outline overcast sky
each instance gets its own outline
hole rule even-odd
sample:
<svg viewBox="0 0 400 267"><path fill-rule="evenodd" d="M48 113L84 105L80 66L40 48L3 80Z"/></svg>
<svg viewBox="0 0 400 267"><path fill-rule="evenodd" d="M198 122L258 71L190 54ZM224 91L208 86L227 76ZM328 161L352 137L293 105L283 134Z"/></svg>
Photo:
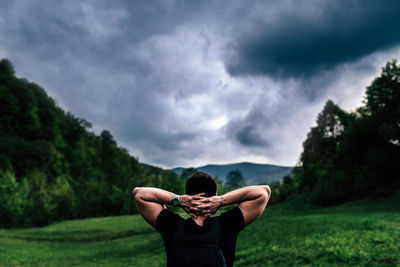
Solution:
<svg viewBox="0 0 400 267"><path fill-rule="evenodd" d="M64 109L91 122L96 133L107 128L119 143L141 161L163 167L198 166L210 163L221 164L245 161L293 166L298 160L306 135L328 98L349 112L362 105L365 89L388 60L400 58L400 1L216 1L90 1L0 0L0 57L10 59L18 75L38 84Z"/></svg>

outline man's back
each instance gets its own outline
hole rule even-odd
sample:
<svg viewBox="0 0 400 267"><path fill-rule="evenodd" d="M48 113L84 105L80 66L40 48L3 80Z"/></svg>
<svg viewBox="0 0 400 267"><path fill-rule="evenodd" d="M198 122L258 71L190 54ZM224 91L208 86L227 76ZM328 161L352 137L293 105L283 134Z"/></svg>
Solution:
<svg viewBox="0 0 400 267"><path fill-rule="evenodd" d="M160 232L163 238L167 254L167 261L169 265L174 266L169 263L174 261L173 257L176 257L176 246L181 247L181 240L192 239L192 244L186 244L189 250L202 245L197 243L205 243L214 244L221 249L225 259L226 266L233 266L234 257L237 237L239 232L244 228L244 219L240 209L236 207L215 217L208 218L204 221L203 226L198 226L192 218L186 219L166 209L162 210L157 219L156 229ZM192 259L193 263L200 263L199 259ZM197 256L195 252L188 253L188 254ZM184 249L177 249L180 251L184 251ZM210 239L203 241L200 239ZM198 255L198 257L202 257L202 255ZM194 267L198 265L190 265Z"/></svg>

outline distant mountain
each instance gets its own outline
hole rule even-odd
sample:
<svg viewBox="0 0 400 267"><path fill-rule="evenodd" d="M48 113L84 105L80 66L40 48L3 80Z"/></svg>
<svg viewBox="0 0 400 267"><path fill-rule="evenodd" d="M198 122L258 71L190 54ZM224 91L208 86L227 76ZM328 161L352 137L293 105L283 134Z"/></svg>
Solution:
<svg viewBox="0 0 400 267"><path fill-rule="evenodd" d="M240 163L221 165L217 165L211 164L195 168L198 170L206 172L213 176L213 177L217 175L224 180L225 180L228 173L232 170L237 169L241 171L248 185L257 184L264 182L268 183L273 181L282 180L283 176L289 174L292 169L292 167L281 166L268 164L259 164L244 162ZM175 172L180 175L185 168L179 167L172 169Z"/></svg>

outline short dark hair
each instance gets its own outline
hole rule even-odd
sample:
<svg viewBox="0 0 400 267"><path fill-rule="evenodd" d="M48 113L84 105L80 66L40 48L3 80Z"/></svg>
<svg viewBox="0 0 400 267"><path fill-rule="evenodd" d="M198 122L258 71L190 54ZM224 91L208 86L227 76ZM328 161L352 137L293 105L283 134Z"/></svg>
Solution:
<svg viewBox="0 0 400 267"><path fill-rule="evenodd" d="M201 193L205 193L205 196L208 197L215 196L217 192L217 185L213 178L208 174L204 172L198 172L194 174L187 180L185 189L185 193L188 195L195 195Z"/></svg>

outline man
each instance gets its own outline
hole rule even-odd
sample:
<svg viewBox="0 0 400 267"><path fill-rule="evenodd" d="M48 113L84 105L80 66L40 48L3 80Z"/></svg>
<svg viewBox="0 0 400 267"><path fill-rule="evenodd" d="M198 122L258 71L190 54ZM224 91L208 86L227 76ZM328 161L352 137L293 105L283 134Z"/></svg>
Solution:
<svg viewBox="0 0 400 267"><path fill-rule="evenodd" d="M188 179L185 188L185 195L179 196L171 192L156 188L142 187L137 187L132 191L140 213L146 221L162 235L166 249L168 266L187 266L189 261L191 266L233 266L237 235L242 230L260 216L265 208L269 199L271 191L268 185L249 186L232 191L221 196L217 196L217 185L210 175L203 172L197 172ZM181 207L191 218L185 219L179 215L168 210L165 205L172 205ZM212 217L221 207L239 204L218 216ZM220 265L214 265L218 260Z"/></svg>

